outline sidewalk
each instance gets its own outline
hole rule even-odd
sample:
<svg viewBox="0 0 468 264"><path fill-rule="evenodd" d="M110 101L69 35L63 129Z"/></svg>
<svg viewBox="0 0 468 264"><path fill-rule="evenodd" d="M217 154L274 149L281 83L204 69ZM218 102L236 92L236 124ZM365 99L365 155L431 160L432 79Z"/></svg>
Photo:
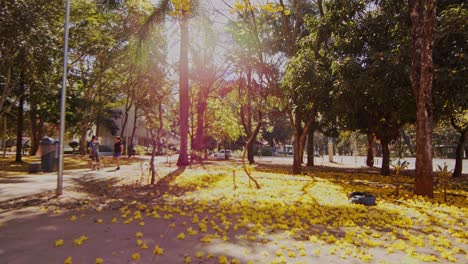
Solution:
<svg viewBox="0 0 468 264"><path fill-rule="evenodd" d="M19 176L0 178L0 202L16 199L57 189L57 172L52 173L28 174ZM115 167L106 167L99 170L81 169L64 171L63 178L63 188L71 187L74 183L73 179L82 178L82 177L99 179L118 178L125 178L131 175L141 174L141 166L139 162L131 165L122 165L120 170L115 170Z"/></svg>

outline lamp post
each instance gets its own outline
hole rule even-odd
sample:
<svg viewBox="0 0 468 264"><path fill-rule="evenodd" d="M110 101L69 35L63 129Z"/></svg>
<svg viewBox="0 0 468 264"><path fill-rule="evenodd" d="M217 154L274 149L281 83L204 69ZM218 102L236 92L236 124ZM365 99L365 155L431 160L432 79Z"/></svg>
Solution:
<svg viewBox="0 0 468 264"><path fill-rule="evenodd" d="M61 195L63 191L63 183L64 147L65 120L66 98L67 73L68 49L68 39L69 21L70 5L70 1L66 0L65 28L64 38L63 57L63 73L62 80L61 103L60 122L59 145L59 160L57 178L57 188L56 192L57 196Z"/></svg>

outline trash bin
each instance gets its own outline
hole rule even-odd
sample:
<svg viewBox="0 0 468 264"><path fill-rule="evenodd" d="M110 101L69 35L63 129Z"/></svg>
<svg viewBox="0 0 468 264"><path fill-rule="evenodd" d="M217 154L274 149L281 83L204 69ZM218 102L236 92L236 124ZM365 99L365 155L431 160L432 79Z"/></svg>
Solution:
<svg viewBox="0 0 468 264"><path fill-rule="evenodd" d="M40 142L41 154L41 163L42 171L45 172L52 172L57 171L58 155L58 145L59 141L49 137L43 137Z"/></svg>

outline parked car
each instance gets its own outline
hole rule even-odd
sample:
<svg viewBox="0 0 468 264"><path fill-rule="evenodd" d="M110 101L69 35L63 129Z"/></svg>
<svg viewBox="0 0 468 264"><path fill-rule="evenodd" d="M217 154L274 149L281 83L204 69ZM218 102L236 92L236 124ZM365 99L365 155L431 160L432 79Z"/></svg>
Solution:
<svg viewBox="0 0 468 264"><path fill-rule="evenodd" d="M215 159L225 159L227 155L227 158L231 158L232 154L232 151L228 149L226 150L221 150L217 152L216 152L213 153L209 156Z"/></svg>

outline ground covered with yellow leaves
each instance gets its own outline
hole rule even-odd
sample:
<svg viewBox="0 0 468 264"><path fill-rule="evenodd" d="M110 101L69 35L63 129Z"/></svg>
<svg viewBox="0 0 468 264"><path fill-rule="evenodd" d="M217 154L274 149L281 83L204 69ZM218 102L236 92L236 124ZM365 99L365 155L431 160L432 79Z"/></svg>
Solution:
<svg viewBox="0 0 468 264"><path fill-rule="evenodd" d="M102 194L90 193L73 202L74 206L68 208L62 204L45 203L37 207L4 210L0 215L0 263L364 263L468 263L468 210L466 182L461 181L450 185L447 202L443 202L443 194L437 190L434 200L411 196L412 177L402 176L399 196L395 194L394 179L369 173L314 170L300 176L291 175L284 169L268 166L259 167L252 172L261 185L259 190L249 186L248 179L238 165L230 163L216 163L191 168L162 168L157 172L162 176L169 174L154 187L131 184L111 186L108 179L92 183L93 186L103 185L112 190ZM347 195L354 191L367 191L377 195L377 205L368 207L350 203ZM233 173L235 172L237 188L233 188ZM106 199L113 201L109 203L99 203Z"/></svg>

